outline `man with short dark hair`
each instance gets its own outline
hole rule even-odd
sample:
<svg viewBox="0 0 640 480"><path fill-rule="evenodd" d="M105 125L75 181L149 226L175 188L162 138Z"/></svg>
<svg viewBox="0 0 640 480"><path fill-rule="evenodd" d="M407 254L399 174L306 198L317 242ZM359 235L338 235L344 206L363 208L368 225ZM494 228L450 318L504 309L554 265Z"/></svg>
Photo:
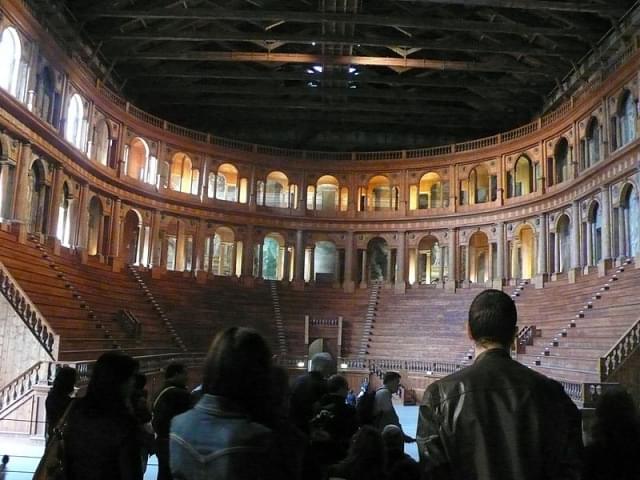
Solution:
<svg viewBox="0 0 640 480"><path fill-rule="evenodd" d="M420 409L417 440L421 463L430 478L436 480L554 480L579 478L582 443L580 414L559 383L544 376L511 359L510 350L516 335L517 310L513 300L503 292L496 290L486 290L475 298L470 308L468 322L468 336L476 343L476 359L473 365L434 383L427 388Z"/></svg>
<svg viewBox="0 0 640 480"><path fill-rule="evenodd" d="M172 480L171 472L169 464L169 437L171 421L174 417L190 409L191 405L191 397L186 388L187 382L187 369L182 363L172 363L165 368L165 384L153 403L153 414L152 423L156 436L156 453L158 460L158 480Z"/></svg>
<svg viewBox="0 0 640 480"><path fill-rule="evenodd" d="M381 432L388 425L394 425L402 429L397 413L393 405L392 396L397 393L400 386L401 375L398 372L388 371L383 375L383 386L378 389L375 394L375 399L373 407L374 426ZM415 440L403 433L404 442L412 442Z"/></svg>

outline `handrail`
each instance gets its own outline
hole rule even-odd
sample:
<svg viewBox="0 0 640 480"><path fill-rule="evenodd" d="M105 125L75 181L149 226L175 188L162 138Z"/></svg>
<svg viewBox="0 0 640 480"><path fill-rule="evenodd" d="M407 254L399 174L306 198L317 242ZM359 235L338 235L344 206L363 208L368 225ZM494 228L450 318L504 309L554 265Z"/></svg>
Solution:
<svg viewBox="0 0 640 480"><path fill-rule="evenodd" d="M25 324L44 348L51 358L56 358L59 346L59 337L36 306L29 298L16 281L4 264L0 260L0 291L13 307Z"/></svg>
<svg viewBox="0 0 640 480"><path fill-rule="evenodd" d="M563 103L557 108L529 123L511 130L491 136L453 144L413 149L360 152L336 152L290 149L251 143L217 136L178 125L146 112L128 102L111 90L101 81L97 81L97 91L116 105L134 117L155 127L198 142L214 145L225 149L256 153L267 156L339 161L348 160L385 160L410 159L443 156L457 152L465 152L479 150L519 139L553 123L568 115L578 102L589 96L590 92L597 88L612 74L622 66L639 48L634 41L623 53L608 66L605 74L599 75L589 81L567 101Z"/></svg>
<svg viewBox="0 0 640 480"><path fill-rule="evenodd" d="M338 319L336 318L324 319L312 318L309 322L311 326L338 326Z"/></svg>
<svg viewBox="0 0 640 480"><path fill-rule="evenodd" d="M526 346L530 346L533 345L533 338L536 336L537 330L535 325L531 325L529 326L524 326L518 333L516 338L517 342L516 347L516 352L519 354L523 354L526 350Z"/></svg>
<svg viewBox="0 0 640 480"><path fill-rule="evenodd" d="M122 309L118 311L117 317L119 322L122 326L125 331L132 337L139 337L141 333L141 324L139 321L131 311L127 309Z"/></svg>
<svg viewBox="0 0 640 480"><path fill-rule="evenodd" d="M629 357L640 345L640 319L638 319L619 339L607 353L599 359L599 371L601 381L606 381Z"/></svg>

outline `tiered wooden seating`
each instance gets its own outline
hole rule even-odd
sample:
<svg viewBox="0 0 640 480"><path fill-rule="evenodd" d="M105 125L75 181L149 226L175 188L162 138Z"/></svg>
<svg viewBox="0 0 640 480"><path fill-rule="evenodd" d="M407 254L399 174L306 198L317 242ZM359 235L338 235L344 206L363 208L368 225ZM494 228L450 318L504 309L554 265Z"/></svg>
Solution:
<svg viewBox="0 0 640 480"><path fill-rule="evenodd" d="M624 271L617 274L618 281L609 282L610 275L600 277L594 272L580 278L573 284L567 284L565 279L549 283L544 289L536 290L531 286L526 287L517 301L521 325L535 325L542 335L534 339L534 345L526 347L526 353L517 356L521 362L556 379L577 382L596 382L600 380L598 365L600 357L606 353L638 318L637 287L640 283L640 272L629 265ZM575 317L581 311L585 312L582 318ZM592 303L592 308L584 309L588 302ZM601 290L605 284L609 284L608 290ZM573 319L575 327L568 326ZM601 298L593 298L597 292ZM561 335L566 328L566 337ZM558 345L552 346L555 338Z"/></svg>
<svg viewBox="0 0 640 480"><path fill-rule="evenodd" d="M267 284L258 284L251 288L240 285L235 278L217 277L202 284L181 272L168 272L164 277L152 279L148 272L142 272L142 277L157 301L163 308L176 330L191 351L207 351L216 332L233 325L250 327L259 331L270 341L275 353L277 346L273 308Z"/></svg>
<svg viewBox="0 0 640 480"><path fill-rule="evenodd" d="M146 300L140 288L126 271L115 272L108 266L90 258L88 265L81 264L76 257L63 251L61 255L53 257L60 270L95 313L96 317L110 328L120 348L132 355L148 355L178 351L176 344L172 340L157 314ZM132 338L125 332L122 325L117 322L118 312L125 309L131 311L140 324L140 336Z"/></svg>
<svg viewBox="0 0 640 480"><path fill-rule="evenodd" d="M304 316L309 315L311 319L335 319L339 316L343 316L343 334L342 357L356 357L362 340L365 316L369 298L369 289L358 289L352 293L345 293L343 290L320 286L309 286L302 291L279 285L278 291L286 336L289 357L301 358L309 353L305 351L304 338Z"/></svg>
<svg viewBox="0 0 640 480"><path fill-rule="evenodd" d="M94 319L90 318L88 308L74 296L75 290L59 276L59 272L53 269L44 254L33 243L19 244L15 235L0 230L0 260L4 263L21 287L46 318L56 333L60 335L60 359L75 360L95 357L97 351L104 351L115 347L114 341L110 340ZM85 355L85 351L93 352Z"/></svg>
<svg viewBox="0 0 640 480"><path fill-rule="evenodd" d="M369 349L369 357L374 358L390 358L404 360L420 360L461 362L471 344L466 334L465 325L468 315L468 310L472 300L481 291L476 288L459 290L455 293L429 286L418 286L407 290L404 296L395 294L390 290L383 289Z"/></svg>

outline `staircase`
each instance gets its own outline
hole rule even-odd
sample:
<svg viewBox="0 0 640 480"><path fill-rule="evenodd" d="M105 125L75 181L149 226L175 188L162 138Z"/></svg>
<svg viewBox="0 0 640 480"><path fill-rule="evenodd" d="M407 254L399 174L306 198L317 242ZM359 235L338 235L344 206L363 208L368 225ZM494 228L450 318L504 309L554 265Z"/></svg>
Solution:
<svg viewBox="0 0 640 480"><path fill-rule="evenodd" d="M364 325L361 344L357 353L361 358L367 355L369 349L370 339L374 325L373 325L376 319L380 297L380 293L382 286L382 282L378 281L374 281L371 287L368 304L366 312Z"/></svg>
<svg viewBox="0 0 640 480"><path fill-rule="evenodd" d="M174 342L183 352L187 352L188 349L180 336L177 332L173 324L162 307L156 300L153 294L142 278L136 267L130 264L127 264L127 269L130 274L138 284L143 293L154 310L158 315L164 324L169 334Z"/></svg>
<svg viewBox="0 0 640 480"><path fill-rule="evenodd" d="M269 288L273 309L279 352L282 357L286 357L288 352L284 325L277 285L276 281L271 280L269 283Z"/></svg>

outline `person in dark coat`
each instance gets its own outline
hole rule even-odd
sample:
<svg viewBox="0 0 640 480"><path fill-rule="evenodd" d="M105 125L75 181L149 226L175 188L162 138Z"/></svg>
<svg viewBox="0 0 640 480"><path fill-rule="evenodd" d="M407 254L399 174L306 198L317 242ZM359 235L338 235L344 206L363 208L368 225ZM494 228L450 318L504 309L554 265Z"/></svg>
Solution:
<svg viewBox="0 0 640 480"><path fill-rule="evenodd" d="M48 394L45 403L47 427L47 437L51 436L52 432L64 414L72 400L72 396L77 380L77 373L75 369L68 366L64 366L58 370L51 389Z"/></svg>
<svg viewBox="0 0 640 480"><path fill-rule="evenodd" d="M332 466L329 470L329 479L360 480L364 479L371 480L386 480L386 455L384 446L380 432L376 429L370 426L362 426L354 436L346 458L336 465Z"/></svg>
<svg viewBox="0 0 640 480"><path fill-rule="evenodd" d="M331 374L335 373L335 362L329 353L319 353L313 356L308 373L296 379L292 388L291 401L291 409L290 418L297 427L305 433L309 433L309 422L312 418L320 400L327 392L327 387L326 380Z"/></svg>
<svg viewBox="0 0 640 480"><path fill-rule="evenodd" d="M469 337L476 343L476 359L472 365L429 385L420 406L417 431L419 455L423 472L435 480L576 480L580 478L583 444L580 412L565 392L561 384L511 359L510 350L517 331L517 309L512 299L500 290L485 290L476 297L470 307L467 326Z"/></svg>
<svg viewBox="0 0 640 480"><path fill-rule="evenodd" d="M131 404L133 409L133 413L138 422L140 439L142 451L141 452L141 459L143 467L143 471L146 471L149 456L155 452L155 437L151 423L152 415L148 405L148 392L146 389L147 378L144 374L138 373L135 377L135 383L133 393L131 397Z"/></svg>
<svg viewBox="0 0 640 480"><path fill-rule="evenodd" d="M158 460L158 480L171 480L172 476L169 461L169 439L171 420L176 416L189 410L192 405L191 395L187 389L187 370L183 364L172 363L165 369L165 382L153 405L153 418L152 423L156 436L156 453Z"/></svg>
<svg viewBox="0 0 640 480"><path fill-rule="evenodd" d="M382 438L384 443L387 456L387 471L389 479L416 480L421 480L421 470L419 464L410 456L404 452L404 435L399 426L390 424L384 427L382 434Z"/></svg>
<svg viewBox="0 0 640 480"><path fill-rule="evenodd" d="M86 396L78 400L71 406L64 434L65 444L65 467L68 480L139 480L143 478L138 431L138 423L132 411L130 400L139 363L130 356L115 351L105 353L96 361L87 390Z"/></svg>
<svg viewBox="0 0 640 480"><path fill-rule="evenodd" d="M319 424L319 428L326 433L327 437L318 439L314 443L313 450L320 454L321 462L329 465L337 463L346 457L352 437L358 429L358 424L355 408L345 402L348 391L348 384L345 378L337 374L331 376L327 382L328 393L320 399L315 418L312 422L312 432L314 420Z"/></svg>
<svg viewBox="0 0 640 480"><path fill-rule="evenodd" d="M622 387L606 392L598 399L595 412L595 419L592 429L592 439L585 449L582 480L625 480L640 479L640 463L636 457L640 444L640 419L632 397Z"/></svg>

